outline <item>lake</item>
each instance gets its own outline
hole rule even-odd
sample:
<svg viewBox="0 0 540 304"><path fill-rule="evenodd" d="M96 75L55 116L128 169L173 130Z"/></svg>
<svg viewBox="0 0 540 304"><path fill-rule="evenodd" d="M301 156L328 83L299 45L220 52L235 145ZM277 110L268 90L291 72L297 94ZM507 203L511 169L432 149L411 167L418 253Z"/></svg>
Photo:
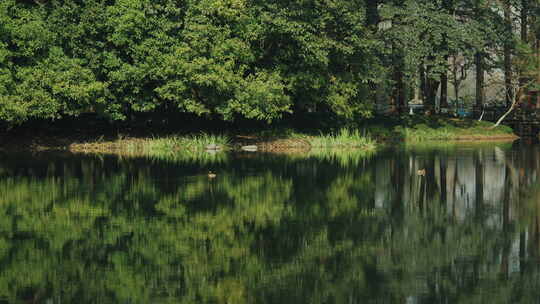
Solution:
<svg viewBox="0 0 540 304"><path fill-rule="evenodd" d="M291 154L239 153L157 155L150 157L42 153L38 154L0 154L0 303L226 303L540 303L540 146L515 143L481 145L463 144L422 145L387 148L374 153L319 151ZM208 176L209 170L216 174L215 179Z"/></svg>

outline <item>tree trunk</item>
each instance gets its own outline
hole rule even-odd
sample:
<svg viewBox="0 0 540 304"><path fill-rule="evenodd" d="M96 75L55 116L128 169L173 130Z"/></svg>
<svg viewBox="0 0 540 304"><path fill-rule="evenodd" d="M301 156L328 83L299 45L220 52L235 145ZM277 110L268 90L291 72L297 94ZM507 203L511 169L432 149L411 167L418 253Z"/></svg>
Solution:
<svg viewBox="0 0 540 304"><path fill-rule="evenodd" d="M457 85L454 85L454 94L456 102L458 100L459 100L460 93L459 84L455 84Z"/></svg>
<svg viewBox="0 0 540 304"><path fill-rule="evenodd" d="M413 97L414 103L419 103L420 100L421 102L420 95L420 90L416 82L415 82L413 94Z"/></svg>
<svg viewBox="0 0 540 304"><path fill-rule="evenodd" d="M437 93L440 83L440 81L433 79L432 79L428 77L425 82L426 82L426 100L424 101L424 105L425 109L431 113L433 113L435 106Z"/></svg>
<svg viewBox="0 0 540 304"><path fill-rule="evenodd" d="M378 7L380 0L373 0L371 1L366 1L365 12L366 16L365 23L366 28L374 35L378 32L378 23L380 22L380 18L379 11ZM370 98L374 99L377 106L382 106L384 107L376 107L380 109L385 107L384 106L386 102L386 98L379 98L379 93L382 87L377 83L371 80L367 82L369 87L371 91L369 94Z"/></svg>
<svg viewBox="0 0 540 304"><path fill-rule="evenodd" d="M456 57L453 57L453 62L452 67L453 71L452 76L453 77L452 79L454 91L454 99L455 101L459 100L460 82L461 84L460 78L458 78L458 67L456 63Z"/></svg>
<svg viewBox="0 0 540 304"><path fill-rule="evenodd" d="M476 70L476 102L475 106L479 112L482 108L484 103L485 94L484 93L484 74L483 55L481 52L477 52L475 56Z"/></svg>
<svg viewBox="0 0 540 304"><path fill-rule="evenodd" d="M402 113L402 112L406 111L407 103L406 105L405 91L403 77L403 59L401 55L399 50L395 50L396 54L394 54L394 62L393 66L394 71L393 75L394 81L393 98L395 101L398 112Z"/></svg>
<svg viewBox="0 0 540 304"><path fill-rule="evenodd" d="M448 106L448 76L446 71L441 74L441 86L440 103L440 107L441 109L446 108L447 110Z"/></svg>
<svg viewBox="0 0 540 304"><path fill-rule="evenodd" d="M539 85L540 85L540 28L539 26L538 31L535 36L536 36L534 50L535 48L536 58L536 84ZM537 94L537 104L540 104L540 94Z"/></svg>
<svg viewBox="0 0 540 304"><path fill-rule="evenodd" d="M369 0L371 1L366 1L366 26L371 28L374 31L376 31L376 28L380 20L380 17L378 7L380 0Z"/></svg>
<svg viewBox="0 0 540 304"><path fill-rule="evenodd" d="M477 50L475 57L476 73L475 96L475 108L476 114L482 117L483 115L483 107L485 102L484 79L485 74L484 63L484 48ZM483 12L482 14L481 4L477 2L475 6L475 16L478 20L482 19Z"/></svg>
<svg viewBox="0 0 540 304"><path fill-rule="evenodd" d="M528 25L529 5L529 1L531 0L521 0L521 4L522 4L520 15L521 25L521 41L527 43L528 41Z"/></svg>
<svg viewBox="0 0 540 304"><path fill-rule="evenodd" d="M512 41L506 41L504 45L504 63L505 85L505 89L506 93L505 95L506 105L509 106L512 102L514 100L512 90L513 75L512 70L512 53L511 55L512 47ZM503 3L503 8L506 30L507 28L507 33L512 33L512 28L513 30L511 15L512 14L510 0L505 0Z"/></svg>
<svg viewBox="0 0 540 304"><path fill-rule="evenodd" d="M528 23L529 5L529 1L531 0L521 0L520 22L521 36L521 41L524 43L528 43L529 38L528 37ZM522 75L519 80L521 86L522 85L528 81L527 77L523 75Z"/></svg>
<svg viewBox="0 0 540 304"><path fill-rule="evenodd" d="M405 66L404 61L404 52L402 48L397 44L392 44L392 55L393 77L394 82L393 93L393 99L399 113L402 113L406 111L407 105L405 93L404 70ZM393 17L392 22L395 25L400 25L402 18L401 14L397 14ZM396 4L400 6L403 4L399 1Z"/></svg>
<svg viewBox="0 0 540 304"><path fill-rule="evenodd" d="M444 71L441 74L441 84L440 105L440 109L448 109L448 72L446 67ZM454 0L443 0L443 7L447 12L449 14L453 14L455 10L454 9ZM443 42L442 49L448 52L448 43L447 34L443 34ZM445 65L447 68L448 64L449 57L447 54L445 57Z"/></svg>
<svg viewBox="0 0 540 304"><path fill-rule="evenodd" d="M437 93L440 82L429 77L430 67L426 67L422 64L420 66L420 70L421 86L423 102L426 112L433 113Z"/></svg>
<svg viewBox="0 0 540 304"><path fill-rule="evenodd" d="M420 87L422 103L425 104L426 102L426 78L425 74L426 74L424 65L422 64L421 64L419 69L420 79Z"/></svg>

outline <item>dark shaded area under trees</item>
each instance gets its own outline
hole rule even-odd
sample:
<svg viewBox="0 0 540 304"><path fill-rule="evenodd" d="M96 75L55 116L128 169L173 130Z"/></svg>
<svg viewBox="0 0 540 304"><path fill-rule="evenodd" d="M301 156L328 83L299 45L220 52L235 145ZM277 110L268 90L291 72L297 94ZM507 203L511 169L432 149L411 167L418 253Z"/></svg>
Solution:
<svg viewBox="0 0 540 304"><path fill-rule="evenodd" d="M516 80L533 90L540 80L539 19L540 2L536 0L425 0L322 1L194 0L181 1L163 0L47 0L2 0L0 4L0 126L4 130L25 124L34 128L58 120L68 121L65 126L98 119L116 125L160 126L167 125L177 127L214 122L214 128L248 126L283 125L315 127L319 128L357 123L378 113L405 113L410 100L421 99L427 109L434 112L437 97L442 108L448 105L448 81L459 81L452 59L458 58L463 65L476 70L476 106L480 109L485 102L485 74L500 70L504 73L508 105L512 100Z"/></svg>

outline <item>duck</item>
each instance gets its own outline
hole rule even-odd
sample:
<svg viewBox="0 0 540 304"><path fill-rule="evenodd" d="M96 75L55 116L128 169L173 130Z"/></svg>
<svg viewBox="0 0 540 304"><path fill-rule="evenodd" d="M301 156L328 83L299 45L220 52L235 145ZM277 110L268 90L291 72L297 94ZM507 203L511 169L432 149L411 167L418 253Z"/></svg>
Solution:
<svg viewBox="0 0 540 304"><path fill-rule="evenodd" d="M417 175L421 176L425 176L426 172L426 171L425 169L421 169L417 171Z"/></svg>
<svg viewBox="0 0 540 304"><path fill-rule="evenodd" d="M211 179L216 177L217 175L211 171L209 171L208 174L208 178L212 178Z"/></svg>

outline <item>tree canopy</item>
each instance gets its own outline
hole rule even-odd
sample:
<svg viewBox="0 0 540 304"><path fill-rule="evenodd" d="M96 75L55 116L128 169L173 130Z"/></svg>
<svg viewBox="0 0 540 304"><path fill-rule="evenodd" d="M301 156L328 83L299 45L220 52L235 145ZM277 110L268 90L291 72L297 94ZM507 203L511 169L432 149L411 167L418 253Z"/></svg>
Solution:
<svg viewBox="0 0 540 304"><path fill-rule="evenodd" d="M184 113L232 121L238 118L273 122L287 115L317 112L344 119L368 118L379 105L387 103L402 110L418 88L426 105L433 105L439 90L442 106L446 101L448 73L452 71L449 57L458 56L481 67L482 74L494 69L510 69L511 57L519 54L518 42L529 46L531 57L538 57L538 0L511 1L465 0L416 1L410 0L342 1L305 0L285 1L235 0L114 0L26 0L5 0L0 2L0 121L11 126L33 119L55 119L92 112L112 120L124 120L146 113L165 115Z"/></svg>

